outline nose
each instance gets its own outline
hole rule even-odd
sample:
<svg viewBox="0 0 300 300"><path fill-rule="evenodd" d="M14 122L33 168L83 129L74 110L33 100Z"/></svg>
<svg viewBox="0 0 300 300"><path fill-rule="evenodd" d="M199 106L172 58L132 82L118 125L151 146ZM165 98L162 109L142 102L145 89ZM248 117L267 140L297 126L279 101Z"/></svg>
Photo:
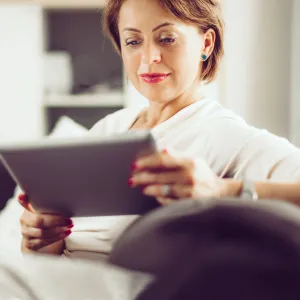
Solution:
<svg viewBox="0 0 300 300"><path fill-rule="evenodd" d="M151 65L152 64L157 64L161 62L161 52L158 46L157 46L152 43L146 43L145 43L143 48L142 46L142 55L141 53L142 59L142 63Z"/></svg>

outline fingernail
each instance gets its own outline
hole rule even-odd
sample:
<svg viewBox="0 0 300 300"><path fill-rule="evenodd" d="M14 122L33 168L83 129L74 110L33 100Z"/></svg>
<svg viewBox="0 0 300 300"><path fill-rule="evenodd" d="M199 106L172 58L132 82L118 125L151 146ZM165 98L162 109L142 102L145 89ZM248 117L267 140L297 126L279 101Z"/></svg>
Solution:
<svg viewBox="0 0 300 300"><path fill-rule="evenodd" d="M68 236L73 232L70 230L66 231L64 233L65 236Z"/></svg>
<svg viewBox="0 0 300 300"><path fill-rule="evenodd" d="M134 184L134 182L133 178L131 178L128 180L128 184L131 188Z"/></svg>
<svg viewBox="0 0 300 300"><path fill-rule="evenodd" d="M137 161L136 163L135 161L132 165L132 170L134 170L138 169Z"/></svg>
<svg viewBox="0 0 300 300"><path fill-rule="evenodd" d="M163 151L164 154L168 154L168 150L165 148Z"/></svg>
<svg viewBox="0 0 300 300"><path fill-rule="evenodd" d="M74 227L74 224L72 224L68 226L65 227L71 229Z"/></svg>
<svg viewBox="0 0 300 300"><path fill-rule="evenodd" d="M27 201L28 199L27 195L25 194L20 194L18 197L19 200L22 201Z"/></svg>

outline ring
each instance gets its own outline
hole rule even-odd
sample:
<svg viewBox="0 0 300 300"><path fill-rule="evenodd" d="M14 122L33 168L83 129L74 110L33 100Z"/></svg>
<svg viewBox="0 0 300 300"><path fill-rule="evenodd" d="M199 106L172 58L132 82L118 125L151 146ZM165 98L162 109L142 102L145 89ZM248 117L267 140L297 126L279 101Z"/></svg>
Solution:
<svg viewBox="0 0 300 300"><path fill-rule="evenodd" d="M170 193L171 189L170 185L166 185L168 184L162 186L162 193L164 197L168 196Z"/></svg>

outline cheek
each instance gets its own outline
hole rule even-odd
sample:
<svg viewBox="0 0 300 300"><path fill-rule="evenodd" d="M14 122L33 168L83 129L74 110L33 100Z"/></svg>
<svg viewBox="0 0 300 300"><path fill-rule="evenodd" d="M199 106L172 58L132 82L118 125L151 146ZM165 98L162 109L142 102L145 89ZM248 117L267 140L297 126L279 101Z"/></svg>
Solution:
<svg viewBox="0 0 300 300"><path fill-rule="evenodd" d="M201 57L202 45L201 40L200 40L189 45L189 46L186 52L186 57L185 61L187 69L194 75L192 76L199 76L200 78L201 66L202 66Z"/></svg>
<svg viewBox="0 0 300 300"><path fill-rule="evenodd" d="M196 77L200 76L200 67L201 63L200 56L201 56L200 52L201 50L183 47L183 48L177 50L171 53L170 52L166 54L166 63L174 72L176 81L187 82L194 81Z"/></svg>
<svg viewBox="0 0 300 300"><path fill-rule="evenodd" d="M139 66L139 57L138 53L128 53L126 52L122 54L122 58L126 73L131 80L137 75Z"/></svg>

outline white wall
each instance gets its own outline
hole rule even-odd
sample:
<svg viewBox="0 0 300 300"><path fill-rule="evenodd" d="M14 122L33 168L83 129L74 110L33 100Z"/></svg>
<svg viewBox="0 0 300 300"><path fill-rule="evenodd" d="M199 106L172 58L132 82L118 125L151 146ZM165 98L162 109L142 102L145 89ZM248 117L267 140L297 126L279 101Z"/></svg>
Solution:
<svg viewBox="0 0 300 300"><path fill-rule="evenodd" d="M290 89L290 52L291 36L290 31L291 23L292 0L222 0L225 20L226 24L225 47L226 52L222 75L222 102L227 106L242 116L250 123L256 126L265 128L279 135L289 137Z"/></svg>
<svg viewBox="0 0 300 300"><path fill-rule="evenodd" d="M42 49L43 45L42 30L42 12L39 7L32 5L10 5L0 4L0 143L15 140L22 140L27 139L38 138L43 134L42 119L42 91L43 86L42 71Z"/></svg>
<svg viewBox="0 0 300 300"><path fill-rule="evenodd" d="M293 7L292 30L292 57L291 72L292 76L291 81L291 138L294 143L300 148L300 0L293 0Z"/></svg>

